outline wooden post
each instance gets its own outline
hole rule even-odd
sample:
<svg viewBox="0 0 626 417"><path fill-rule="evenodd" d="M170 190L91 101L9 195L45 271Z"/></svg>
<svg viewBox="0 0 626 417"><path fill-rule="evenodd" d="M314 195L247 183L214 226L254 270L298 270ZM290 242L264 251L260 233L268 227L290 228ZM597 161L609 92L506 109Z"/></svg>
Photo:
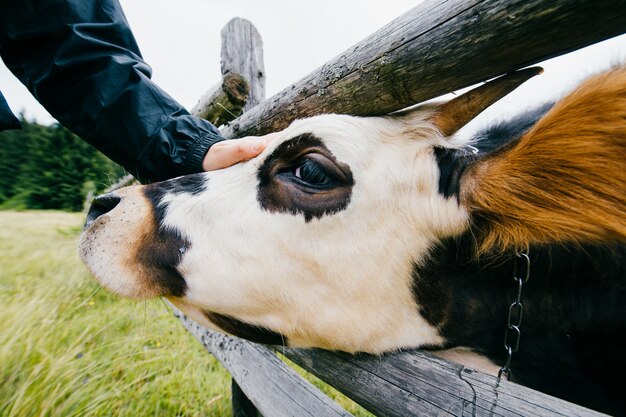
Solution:
<svg viewBox="0 0 626 417"><path fill-rule="evenodd" d="M262 39L254 25L247 20L240 18L233 18L221 31L222 44L221 55L221 71L224 76L230 73L234 73L241 74L250 84L248 101L244 107L244 112L249 110L264 100L265 100L265 80L263 54L263 46Z"/></svg>
<svg viewBox="0 0 626 417"><path fill-rule="evenodd" d="M228 138L262 134L283 129L294 119L325 113L338 113L358 115L376 115L385 114L494 77L583 47L626 32L626 0L551 0L428 0L409 11L294 84L275 95L231 123L222 133Z"/></svg>
<svg viewBox="0 0 626 417"><path fill-rule="evenodd" d="M262 39L252 23L244 19L234 17L221 31L222 50L221 55L221 69L223 80L205 93L191 111L194 116L201 117L218 126L224 125L238 117L244 112L254 107L265 99L265 81L262 43Z"/></svg>
<svg viewBox="0 0 626 417"><path fill-rule="evenodd" d="M237 383L234 378L231 378L231 395L232 413L232 417L258 417L262 415L260 413L255 406L245 394L241 388Z"/></svg>
<svg viewBox="0 0 626 417"><path fill-rule="evenodd" d="M234 18L225 25L221 32L222 43L221 48L221 71L225 79L233 74L240 74L248 82L249 88L246 104L243 108L244 113L265 100L265 82L262 38L253 24L247 20L240 18ZM232 408L233 417L254 417L262 416L233 377L231 380Z"/></svg>

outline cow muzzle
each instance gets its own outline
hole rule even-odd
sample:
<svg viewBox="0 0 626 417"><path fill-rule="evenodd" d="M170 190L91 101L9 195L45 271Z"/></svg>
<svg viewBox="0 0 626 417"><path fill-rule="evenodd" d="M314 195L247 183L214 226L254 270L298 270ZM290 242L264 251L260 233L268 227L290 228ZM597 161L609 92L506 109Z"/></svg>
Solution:
<svg viewBox="0 0 626 417"><path fill-rule="evenodd" d="M151 200L145 196L145 186L132 186L95 198L86 217L84 229L80 239L79 250L81 258L102 285L109 290L124 297L142 299L164 296L182 297L186 289L185 280L177 270L177 266L189 244L175 229L161 227Z"/></svg>

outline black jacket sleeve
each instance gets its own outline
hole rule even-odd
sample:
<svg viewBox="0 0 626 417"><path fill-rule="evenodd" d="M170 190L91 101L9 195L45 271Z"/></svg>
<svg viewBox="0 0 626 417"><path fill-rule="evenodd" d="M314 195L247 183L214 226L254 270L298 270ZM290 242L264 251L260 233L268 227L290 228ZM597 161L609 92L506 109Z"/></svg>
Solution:
<svg viewBox="0 0 626 417"><path fill-rule="evenodd" d="M202 171L201 162L209 147L222 138L217 129L206 121L191 116L182 106L160 89L150 80L151 69L143 60L118 0L1 0L0 5L0 55L7 66L27 87L37 100L62 124L128 170L144 183Z"/></svg>

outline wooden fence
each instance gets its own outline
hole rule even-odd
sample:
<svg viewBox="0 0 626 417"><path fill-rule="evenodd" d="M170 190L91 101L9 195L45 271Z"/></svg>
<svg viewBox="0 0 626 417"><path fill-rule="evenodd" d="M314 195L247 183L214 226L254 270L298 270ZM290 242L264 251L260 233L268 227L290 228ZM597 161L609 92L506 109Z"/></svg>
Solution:
<svg viewBox="0 0 626 417"><path fill-rule="evenodd" d="M194 109L194 114L205 115L202 109L217 102L233 117L243 110L241 95L250 100L246 112L223 128L223 135L232 138L252 134L262 134L284 128L295 118L330 112L363 115L385 114L626 32L626 0L435 0L424 2L273 97L262 102L264 74L260 38L251 24L238 18L223 30L222 74L243 74L245 83L235 83L239 99L228 96L226 79L207 94ZM275 347L283 355L336 388L377 416L547 416L595 416L599 413L435 357L419 350L377 356ZM351 415L329 399L276 356L273 349L204 329L174 309L183 324L233 375L233 414L238 417L257 416L347 416ZM212 121L223 122L223 114ZM242 48L235 45L257 45Z"/></svg>

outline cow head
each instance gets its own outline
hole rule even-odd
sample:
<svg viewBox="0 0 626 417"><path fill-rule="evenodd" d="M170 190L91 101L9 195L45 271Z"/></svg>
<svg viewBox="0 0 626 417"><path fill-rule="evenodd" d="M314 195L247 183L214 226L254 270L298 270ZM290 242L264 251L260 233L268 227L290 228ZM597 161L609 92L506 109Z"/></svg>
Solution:
<svg viewBox="0 0 626 417"><path fill-rule="evenodd" d="M193 319L207 326L256 341L302 347L311 346L348 351L378 352L408 346L439 345L444 341L437 328L422 317L412 290L413 271L443 239L460 234L470 227L474 210L487 218L489 211L475 196L475 179L485 175L486 166L497 166L493 159L484 166L458 162L476 160L471 148L448 137L497 98L535 73L532 69L484 86L444 105L421 107L405 113L383 117L362 118L338 115L324 115L297 121L283 131L269 135L269 145L260 156L227 169L186 176L159 183L125 188L95 200L80 245L81 257L104 286L119 295L136 298L166 297ZM472 172L465 188L460 185L464 172ZM451 159L450 165L442 168L442 162Z"/></svg>

